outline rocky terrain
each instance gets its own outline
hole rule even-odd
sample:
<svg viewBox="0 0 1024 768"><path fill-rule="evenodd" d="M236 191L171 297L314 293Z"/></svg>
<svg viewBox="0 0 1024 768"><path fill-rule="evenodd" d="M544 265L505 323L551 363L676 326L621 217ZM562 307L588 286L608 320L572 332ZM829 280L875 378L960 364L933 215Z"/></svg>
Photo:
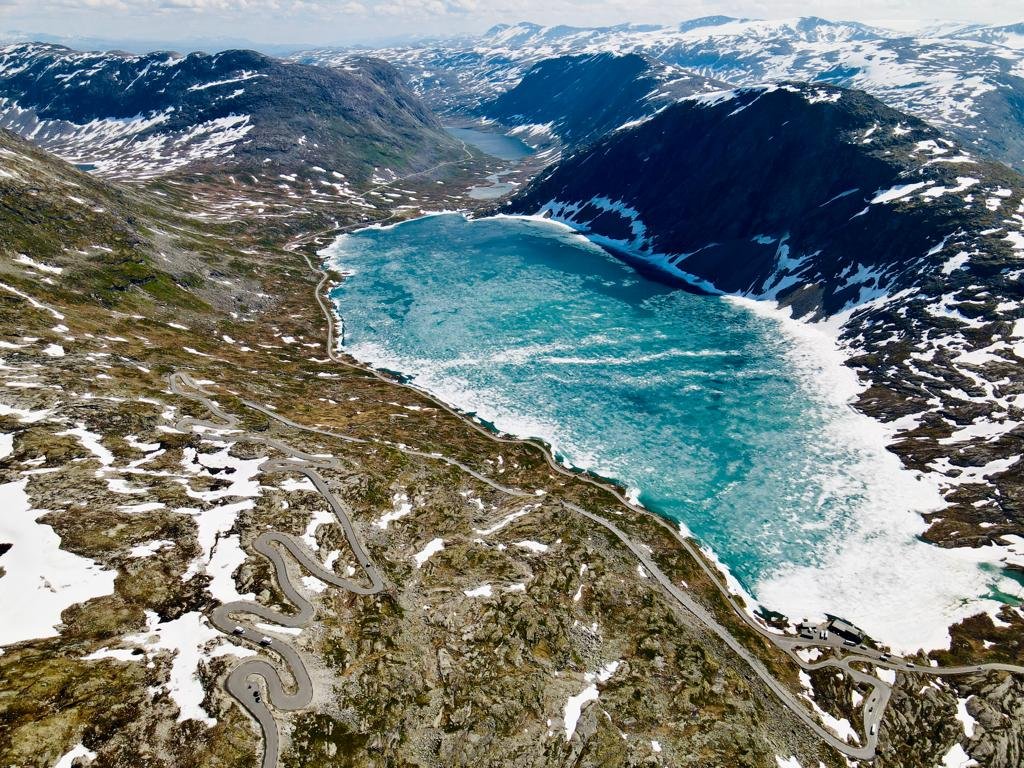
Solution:
<svg viewBox="0 0 1024 768"><path fill-rule="evenodd" d="M771 21L713 16L686 21L674 26L632 25L593 28L547 27L529 23L496 26L483 35L373 51L402 70L418 93L437 109L456 112L472 109L514 86L536 62L554 57L603 53L638 54L714 79L742 85L793 80L830 83L864 90L894 107L927 120L971 148L1020 169L1024 168L1024 47L1018 27L971 27L922 32L915 36L862 24L811 17ZM294 59L310 63L341 63L351 55L349 51L324 49L295 54Z"/></svg>
<svg viewBox="0 0 1024 768"><path fill-rule="evenodd" d="M664 523L622 501L612 488L553 466L539 445L496 438L437 402L335 355L318 295L317 251L341 230L474 204L464 193L493 171L493 164L441 135L434 118L375 61L353 71L316 70L246 55L176 59L183 72L149 88L177 87L186 111L111 146L68 125L65 145L31 120L108 125L95 115L170 108L133 100L118 67L146 69L138 57L93 56L32 46L6 51L0 85L22 110L43 110L47 75L17 79L38 53L83 96L17 123L37 144L96 169L90 174L0 129L0 613L9 618L0 634L0 763L16 766L253 766L262 756L262 733L223 686L239 660L281 662L278 652L210 623L217 606L242 600L285 613L295 610L257 541L270 530L293 537L337 577L359 579L360 562L320 491L300 472L274 470L286 446L316 464L381 574L385 589L367 595L331 588L289 558L287 572L316 610L313 621L297 630L237 618L298 652L313 680L314 700L300 712L274 711L285 766L400 765L847 766L822 732L853 749L872 739L859 730L871 688L840 667L843 647L786 653L764 635L778 618L751 619L706 560ZM982 360L973 355L988 333L1013 340L1021 303L1013 268L1021 185L1009 171L963 155L929 128L855 93L795 87L697 98L597 141L611 162L670 149L667 120L759 121L761 155L796 163L795 145L819 127L818 151L832 157L856 136L839 169L855 175L872 223L886 228L886 247L832 290L793 290L804 274L794 262L843 218L783 232L767 203L748 197L762 241L743 249L740 229L728 245L764 295L772 294L810 317L859 308L916 332L931 314L899 294L890 305L870 304L870 294L900 279L900 249L921 245L921 261L904 264L932 296L927 266L953 288L933 354L899 356L910 344L871 345L875 354L894 354L892 371L865 358L857 365L892 376L868 392L905 415L926 387L941 403L910 437L928 446L981 422L1005 427L981 448L941 447L973 479L979 451L1005 452L1019 409L1012 372L995 377L1020 354L998 343ZM1018 766L1024 745L1019 678L991 666L947 676L861 664L894 693L878 732L877 766L934 766L960 757L998 768ZM190 94L272 85L281 69L308 75L338 97L328 114L285 108L272 117L251 107L251 129L226 151L177 162L176 137L233 113L218 99ZM1009 607L996 620L979 616L954 629L952 647L916 664L1022 664L1020 615ZM657 231L636 229L649 202L637 184L633 212L586 197L569 221L644 252ZM997 501L982 523L970 518L970 544L1008 536L1017 487L1004 471L965 489ZM585 150L541 177L517 204L530 209L546 189L575 190L564 179L575 167L581 195L599 184ZM925 374L952 365L975 409L953 410ZM823 178L786 201L792 213L823 202L852 207L854 192L828 201ZM799 718L746 660L746 654L805 706ZM232 422L173 384L185 373ZM724 202L736 193L736 166L726 165L717 191ZM807 109L797 134L786 140L783 113ZM804 266L832 276L843 252L832 265L815 255ZM873 320L849 348L889 330ZM689 609L656 579L654 569L695 604ZM652 247L683 242L686 232L669 229ZM594 518L611 519L633 548ZM1007 398L1001 420L992 398ZM908 231L897 236L896 210Z"/></svg>

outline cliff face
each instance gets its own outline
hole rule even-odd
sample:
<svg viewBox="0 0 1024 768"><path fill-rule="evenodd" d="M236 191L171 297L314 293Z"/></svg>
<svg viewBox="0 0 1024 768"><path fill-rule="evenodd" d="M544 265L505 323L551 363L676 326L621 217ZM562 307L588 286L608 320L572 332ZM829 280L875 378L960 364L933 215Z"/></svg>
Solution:
<svg viewBox="0 0 1024 768"><path fill-rule="evenodd" d="M868 413L897 424L896 450L912 468L937 474L951 506L935 515L928 537L951 545L976 545L998 541L1001 534L1024 532L1024 502L1018 464L1024 433L1020 382L1024 312L1021 261L1024 256L1024 181L1002 165L980 161L924 123L889 108L866 94L832 87L787 84L687 99L628 129L612 133L547 172L504 208L507 212L550 215L635 258L705 289L776 300L807 321L835 317L853 364L869 385L858 404Z"/></svg>

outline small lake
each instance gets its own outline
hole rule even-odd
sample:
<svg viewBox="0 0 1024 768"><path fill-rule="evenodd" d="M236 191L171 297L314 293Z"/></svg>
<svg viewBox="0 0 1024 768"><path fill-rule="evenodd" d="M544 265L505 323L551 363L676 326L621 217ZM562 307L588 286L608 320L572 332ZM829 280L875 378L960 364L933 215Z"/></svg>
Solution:
<svg viewBox="0 0 1024 768"><path fill-rule="evenodd" d="M468 144L489 155L505 161L516 161L533 154L533 149L519 138L509 135L470 128L445 127L445 130L452 136Z"/></svg>
<svg viewBox="0 0 1024 768"><path fill-rule="evenodd" d="M468 196L472 199L481 200L492 200L500 198L517 190L521 186L517 183L513 182L504 182L500 179L508 172L498 172L485 178L490 184L484 187L483 185L471 187L468 192Z"/></svg>
<svg viewBox="0 0 1024 768"><path fill-rule="evenodd" d="M562 461L619 480L648 508L685 526L722 561L743 590L794 619L831 613L844 616L899 648L942 645L951 622L996 604L988 596L996 589L1020 597L1022 586L982 563L983 551L937 549L918 540L925 527L918 513L942 502L933 486L904 469L885 448L883 428L846 405L854 383L825 335L759 304L691 293L651 280L559 224L535 219L494 218L472 221L449 213L345 235L322 254L347 277L330 293L344 322L344 351L369 364L406 374L412 384L515 435L542 437Z"/></svg>

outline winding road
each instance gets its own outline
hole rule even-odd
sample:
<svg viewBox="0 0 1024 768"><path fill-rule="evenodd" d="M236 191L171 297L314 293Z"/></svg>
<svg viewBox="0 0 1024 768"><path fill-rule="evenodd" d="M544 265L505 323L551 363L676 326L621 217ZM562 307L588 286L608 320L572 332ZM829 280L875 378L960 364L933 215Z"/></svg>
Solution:
<svg viewBox="0 0 1024 768"><path fill-rule="evenodd" d="M341 465L336 459L313 456L293 448L280 440L239 430L237 417L223 411L189 375L181 372L172 375L169 380L171 392L201 403L220 423L186 417L176 421L175 428L185 433L199 428L204 439L227 444L241 441L262 444L290 457L286 459L268 459L258 466L259 471L267 473L297 473L306 476L329 505L369 583L363 584L341 576L323 566L302 542L290 535L274 531L261 533L253 544L253 549L271 561L282 595L298 609L293 613L283 613L254 601L236 601L220 605L211 612L210 621L219 630L272 651L282 659L294 686L288 690L279 670L264 659L246 659L231 670L226 681L226 689L260 725L265 741L262 768L276 768L280 750L278 725L253 679L261 679L267 690L267 697L276 710L299 711L310 705L314 691L307 669L299 653L281 639L257 630L243 615L288 628L306 628L315 616L315 606L295 587L281 551L287 552L307 573L328 584L361 595L371 595L382 591L386 584L360 541L347 508L333 493L317 469L338 469ZM259 412L270 413L268 409L252 404ZM282 417L277 417L289 426L298 426Z"/></svg>

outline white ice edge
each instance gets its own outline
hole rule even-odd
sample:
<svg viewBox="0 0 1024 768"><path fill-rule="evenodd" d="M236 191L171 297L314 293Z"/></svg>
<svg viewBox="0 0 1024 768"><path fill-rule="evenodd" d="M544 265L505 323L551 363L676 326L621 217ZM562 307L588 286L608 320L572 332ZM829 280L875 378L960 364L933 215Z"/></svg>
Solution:
<svg viewBox="0 0 1024 768"><path fill-rule="evenodd" d="M835 550L827 568L791 565L755 585L754 592L761 603L794 619L806 617L823 618L826 612L846 617L898 652L909 653L921 649L949 648L949 626L979 612L997 613L1004 604L986 596L996 584L1007 594L1022 596L1024 591L1016 581L997 575L1010 552L1010 547L948 548L933 546L920 538L928 527L922 515L946 507L935 476L906 469L897 455L888 450L894 436L893 428L854 409L851 402L866 387L846 363L848 356L837 341L845 316L814 324L793 319L789 309L781 309L775 301L729 296L722 298L777 323L780 330L795 342L791 359L798 374L821 398L839 410L842 417L829 423L837 438L856 446L864 462L863 474L875 478L869 489L873 496L859 508L854 530Z"/></svg>

